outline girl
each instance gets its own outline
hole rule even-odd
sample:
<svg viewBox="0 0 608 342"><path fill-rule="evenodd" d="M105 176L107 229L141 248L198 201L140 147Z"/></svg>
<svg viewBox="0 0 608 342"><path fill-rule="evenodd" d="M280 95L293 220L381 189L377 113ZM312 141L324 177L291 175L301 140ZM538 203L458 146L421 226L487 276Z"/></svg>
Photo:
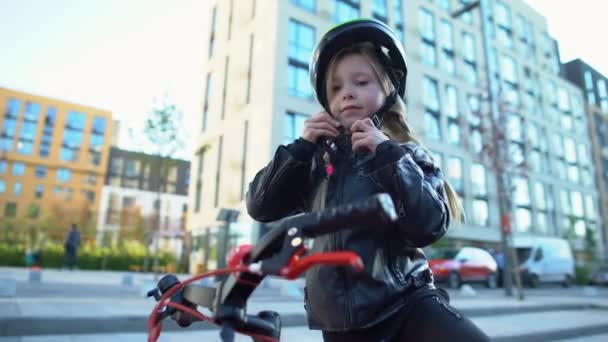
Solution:
<svg viewBox="0 0 608 342"><path fill-rule="evenodd" d="M312 248L313 252L352 250L362 258L366 269L361 274L347 268L319 266L307 271L305 302L310 328L322 330L324 341L485 341L489 338L471 322L448 304L447 294L434 286L431 272L421 248L439 240L447 230L450 220L460 220L460 207L457 197L430 156L413 137L405 118L404 94L407 69L403 49L397 37L386 25L374 20L355 20L336 27L325 34L317 46L310 64L311 82L317 98L324 110L306 120L301 137L287 146L279 146L271 163L260 171L250 185L247 197L248 212L256 220L267 222L300 212L317 210L363 199L380 192L386 192L391 195L399 216L398 222L392 227L356 227L316 238Z"/></svg>

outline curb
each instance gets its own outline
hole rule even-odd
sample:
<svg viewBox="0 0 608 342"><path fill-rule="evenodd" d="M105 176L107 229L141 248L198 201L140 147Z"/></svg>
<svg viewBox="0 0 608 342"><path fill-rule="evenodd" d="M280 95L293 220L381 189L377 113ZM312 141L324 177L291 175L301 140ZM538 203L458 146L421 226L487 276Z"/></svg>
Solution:
<svg viewBox="0 0 608 342"><path fill-rule="evenodd" d="M0 336L24 336L116 333L121 332L146 332L148 316L141 316L117 316L105 318L95 318L91 317L73 318L20 317L0 318ZM554 305L533 306L522 308L480 308L458 309L467 317L478 317L525 313L570 310L606 310L605 307L592 304L558 304ZM559 334L560 338L575 336L589 335L588 330L598 329L593 334L608 332L608 324L588 327L571 329L560 331L553 331L510 337L499 337L499 341L539 341L555 333ZM305 313L292 313L290 314L281 314L282 326L289 327L307 326L307 321ZM180 327L173 320L164 320L163 325L163 331L185 331ZM191 330L208 330L217 329L217 327L207 322L200 322L186 329Z"/></svg>

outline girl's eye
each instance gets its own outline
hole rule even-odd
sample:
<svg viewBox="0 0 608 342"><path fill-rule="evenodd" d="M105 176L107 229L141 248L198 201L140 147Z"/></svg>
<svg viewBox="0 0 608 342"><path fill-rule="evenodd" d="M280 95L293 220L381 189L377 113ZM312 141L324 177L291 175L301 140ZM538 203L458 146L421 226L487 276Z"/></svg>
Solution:
<svg viewBox="0 0 608 342"><path fill-rule="evenodd" d="M341 86L339 85L336 85L332 86L332 91L335 92L339 91L341 88Z"/></svg>
<svg viewBox="0 0 608 342"><path fill-rule="evenodd" d="M357 81L357 85L360 86L364 86L368 84L370 82L366 80L361 80L363 81Z"/></svg>

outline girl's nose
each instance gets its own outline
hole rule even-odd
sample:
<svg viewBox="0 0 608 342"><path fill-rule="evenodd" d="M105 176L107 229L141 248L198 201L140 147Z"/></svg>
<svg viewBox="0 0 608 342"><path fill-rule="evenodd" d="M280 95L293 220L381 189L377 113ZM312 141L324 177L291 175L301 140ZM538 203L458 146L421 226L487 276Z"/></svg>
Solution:
<svg viewBox="0 0 608 342"><path fill-rule="evenodd" d="M344 100L348 99L352 99L355 97L351 87L345 87L343 88L342 99Z"/></svg>

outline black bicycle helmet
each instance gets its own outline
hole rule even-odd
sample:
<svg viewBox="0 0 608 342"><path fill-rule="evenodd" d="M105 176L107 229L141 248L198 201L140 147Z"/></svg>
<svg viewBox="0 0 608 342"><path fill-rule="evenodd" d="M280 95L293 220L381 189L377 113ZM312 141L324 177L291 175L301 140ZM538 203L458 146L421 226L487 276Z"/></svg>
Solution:
<svg viewBox="0 0 608 342"><path fill-rule="evenodd" d="M339 25L326 32L317 44L309 65L310 78L313 90L319 102L329 114L330 112L326 91L326 75L329 64L333 56L344 48L356 44L366 42L372 43L376 48L377 54L392 82L396 91L387 98L387 102L378 112L386 111L394 102L397 96L404 98L406 85L407 67L404 49L397 35L386 25L379 21L371 19L357 19ZM375 117L375 121L380 119Z"/></svg>

